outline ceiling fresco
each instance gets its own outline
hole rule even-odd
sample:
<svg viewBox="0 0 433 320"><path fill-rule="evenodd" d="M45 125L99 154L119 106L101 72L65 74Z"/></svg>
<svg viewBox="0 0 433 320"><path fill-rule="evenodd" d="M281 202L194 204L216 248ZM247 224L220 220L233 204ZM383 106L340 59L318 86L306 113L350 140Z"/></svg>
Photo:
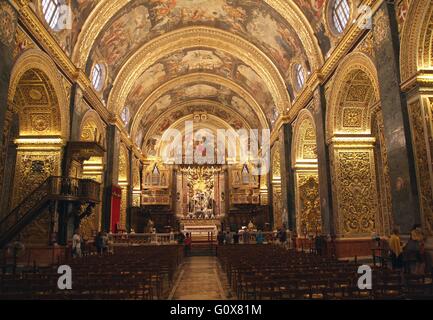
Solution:
<svg viewBox="0 0 433 320"><path fill-rule="evenodd" d="M49 28L43 17L40 0L30 0L31 6L69 57L80 48L74 48L80 41L80 32L87 27L91 16L96 19L104 4L112 9L106 19L98 22L96 30L89 39L95 39L93 43L89 42L85 47L90 50L85 71L89 76L94 63L104 64L104 85L98 96L104 101L111 101L110 95L117 76L131 56L149 42L169 32L192 26L204 26L224 31L240 37L256 47L265 55L265 59L276 71L275 82L270 82L253 63L233 49L228 50L209 48L199 43L188 48L178 46L166 56L156 53L156 62L135 79L131 88L122 92L127 101L122 106L128 107L131 117L127 129L131 129L132 123L139 124L135 138L140 146L148 131L156 122L163 129L192 110L193 106L171 112L171 108L188 101L202 100L214 102L223 109L207 110L236 128L241 126L236 117L230 116L230 112L237 112L251 128L260 128L264 120L257 108L249 105L248 95L254 99L263 111L268 127L272 128L279 114L275 105L275 97L287 95L294 99L296 94L293 89L294 69L293 64L298 63L303 65L306 75L311 71L309 59L313 62L311 47L307 53L300 39L296 25L288 23L286 12L282 11L278 3L274 3L275 9L263 0L130 0L123 2L100 0L59 0L60 4L70 5L72 17L72 29L54 30ZM295 9L295 21L308 21L323 55L330 52L342 36L331 32L328 21L330 7L328 0L289 0L298 6L304 17ZM157 99L147 110L137 112L150 96ZM192 82L184 83L181 78L191 74ZM273 83L281 83L280 89L276 89ZM170 82L170 89L160 89ZM245 95L235 87L239 86L245 91ZM280 90L283 94L276 95L275 90ZM219 76L220 80L214 77L211 81L209 76ZM221 84L227 78L231 83ZM286 101L279 108L285 109ZM358 4L360 0L354 0L354 5Z"/></svg>
<svg viewBox="0 0 433 320"><path fill-rule="evenodd" d="M151 124L149 123L144 125L145 127L140 129L139 133L135 136L137 137L136 144L142 146L142 149L145 155L150 156L156 155L156 151L163 134L173 123L194 113L213 115L225 121L229 126L235 130L244 129L248 129L251 123L247 123L246 127L244 116L239 114L238 112L228 107L217 105L212 105L208 103L198 104L198 106L196 101L185 107L183 106L175 108L158 121L154 126L153 130L149 131ZM258 123L258 119L249 119L253 121ZM144 134L146 131L146 137Z"/></svg>
<svg viewBox="0 0 433 320"><path fill-rule="evenodd" d="M240 85L251 94L264 110L273 110L274 106L272 96L263 80L257 74L252 68L244 64L239 60L221 51L203 48L204 49L188 49L180 50L160 60L144 72L137 79L127 99L126 104L130 109L133 115L150 93L164 83L177 77L193 72L199 72L216 74L225 78L232 80Z"/></svg>
<svg viewBox="0 0 433 320"><path fill-rule="evenodd" d="M293 59L300 59L308 66L308 62L302 44L295 31L285 20L263 1L259 0L136 0L129 3L118 12L106 25L93 46L87 66L87 72L89 73L94 62L104 62L108 67L109 82L113 81L119 70L131 54L144 44L160 35L182 27L193 26L206 26L218 28L238 35L248 40L262 50L274 63L279 69L284 79L290 82L291 76L290 67Z"/></svg>
<svg viewBox="0 0 433 320"><path fill-rule="evenodd" d="M141 115L141 128L145 133L161 115L170 109L171 106L190 100L202 99L216 102L227 108L235 110L240 114L250 126L252 128L261 128L260 121L254 109L247 104L238 94L227 88L216 84L206 83L197 83L195 84L191 84L181 85L174 89L167 92L163 95L147 110Z"/></svg>

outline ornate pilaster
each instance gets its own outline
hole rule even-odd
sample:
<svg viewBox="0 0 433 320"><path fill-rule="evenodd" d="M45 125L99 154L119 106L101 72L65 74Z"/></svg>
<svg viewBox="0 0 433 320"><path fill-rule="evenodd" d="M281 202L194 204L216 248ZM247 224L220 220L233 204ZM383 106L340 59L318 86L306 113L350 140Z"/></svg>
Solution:
<svg viewBox="0 0 433 320"><path fill-rule="evenodd" d="M333 196L334 219L336 231L336 235L340 238L354 238L369 237L376 232L378 205L378 200L376 180L374 150L375 139L368 137L351 138L339 137L334 137L330 145L332 174L333 176Z"/></svg>
<svg viewBox="0 0 433 320"><path fill-rule="evenodd" d="M292 165L291 153L292 149L292 128L291 124L283 124L280 130L280 151L281 155L280 159L281 181L281 197L282 219L283 224L290 230L295 231L296 229L295 200L294 183L294 177L292 169L291 171Z"/></svg>
<svg viewBox="0 0 433 320"><path fill-rule="evenodd" d="M271 152L271 180L272 200L273 220L273 224L274 228L280 228L283 224L283 213L281 193L281 148L279 140L275 142Z"/></svg>
<svg viewBox="0 0 433 320"><path fill-rule="evenodd" d="M373 16L373 44L380 94L380 101L383 118L383 127L384 145L380 148L387 154L383 157L387 164L384 174L389 174L389 181L390 185L392 218L394 225L400 227L402 233L408 233L411 228L419 219L419 202L417 198L416 181L411 144L409 123L407 115L405 99L401 94L399 85L400 81L399 66L399 50L398 27L394 7L394 2L382 2L380 9Z"/></svg>
<svg viewBox="0 0 433 320"><path fill-rule="evenodd" d="M316 131L316 144L317 164L319 180L320 208L322 219L322 233L327 234L335 235L335 231L332 213L332 196L330 167L329 154L329 148L326 142L326 129L326 101L323 87L318 87L314 93L314 98L310 108L314 119Z"/></svg>
<svg viewBox="0 0 433 320"><path fill-rule="evenodd" d="M17 153L14 180L14 187L12 193L12 206L13 208L20 204L28 195L42 184L45 180L51 176L59 176L61 173L61 165L63 141L59 138L28 138L24 139L17 139L15 142L17 146ZM47 211L42 214L22 231L21 235L21 239L26 242L34 244L47 244L51 234L52 215Z"/></svg>
<svg viewBox="0 0 433 320"><path fill-rule="evenodd" d="M112 186L118 184L118 168L119 156L120 134L117 128L113 125L109 125L106 129L107 152L106 153L106 165L104 175L105 187L103 200L102 215L102 229L107 232L110 230L111 214L111 208Z"/></svg>
<svg viewBox="0 0 433 320"><path fill-rule="evenodd" d="M8 129L8 123L10 123L11 119L6 119L6 115L10 113L11 107L8 103L8 94L10 77L13 65L13 51L15 47L15 42L17 23L17 16L14 8L6 1L2 1L0 5L0 76L0 132L1 136L0 141L0 190L3 190L5 164L8 141ZM7 210L6 200L1 202L4 206L0 207L0 210ZM4 195L5 198L8 195Z"/></svg>
<svg viewBox="0 0 433 320"><path fill-rule="evenodd" d="M411 128L417 179L421 212L421 223L427 235L431 238L433 234L433 146L433 92L427 95L423 95L418 92L408 99L408 109ZM430 243L429 247L433 247Z"/></svg>

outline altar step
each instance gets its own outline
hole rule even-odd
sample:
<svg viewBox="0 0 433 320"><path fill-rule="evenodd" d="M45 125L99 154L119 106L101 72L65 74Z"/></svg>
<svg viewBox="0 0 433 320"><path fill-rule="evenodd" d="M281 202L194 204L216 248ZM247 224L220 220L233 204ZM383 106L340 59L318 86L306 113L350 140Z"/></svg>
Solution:
<svg viewBox="0 0 433 320"><path fill-rule="evenodd" d="M200 244L194 243L191 248L191 256L215 256L216 254L216 245L211 243L204 244Z"/></svg>

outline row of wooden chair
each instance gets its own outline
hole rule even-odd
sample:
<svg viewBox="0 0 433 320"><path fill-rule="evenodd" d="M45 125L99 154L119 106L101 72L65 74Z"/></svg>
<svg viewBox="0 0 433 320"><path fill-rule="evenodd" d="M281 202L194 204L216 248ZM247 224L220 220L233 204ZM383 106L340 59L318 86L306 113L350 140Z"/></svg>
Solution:
<svg viewBox="0 0 433 320"><path fill-rule="evenodd" d="M242 245L244 246L226 246L219 248L218 255L221 265L227 273L229 283L233 291L239 299L377 299L397 299L428 298L433 299L433 287L431 275L408 275L381 268L372 268L372 290L361 290L358 285L358 281L361 275L357 273L360 263L353 261L341 261L334 258L324 257L292 250L287 250L279 246L271 245L255 246Z"/></svg>
<svg viewBox="0 0 433 320"><path fill-rule="evenodd" d="M90 256L72 259L64 264L71 266L72 274L72 290L59 290L57 282L61 275L57 273L58 266L36 269L31 272L24 272L16 274L0 274L0 299L47 299L51 300L64 299L107 299L111 300L128 299L161 299L168 295L169 290L172 285L175 274L183 258L183 247L178 245L157 246L159 247L149 246L123 247L116 248L113 254L98 256Z"/></svg>

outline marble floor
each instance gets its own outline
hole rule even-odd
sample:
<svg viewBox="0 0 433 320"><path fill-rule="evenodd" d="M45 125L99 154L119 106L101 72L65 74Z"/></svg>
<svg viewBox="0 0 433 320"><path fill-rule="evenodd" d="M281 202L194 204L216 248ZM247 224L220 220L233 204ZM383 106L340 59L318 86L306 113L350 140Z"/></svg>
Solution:
<svg viewBox="0 0 433 320"><path fill-rule="evenodd" d="M221 269L217 258L210 256L198 256L186 258L168 300L221 300L234 299L229 289L225 273Z"/></svg>

